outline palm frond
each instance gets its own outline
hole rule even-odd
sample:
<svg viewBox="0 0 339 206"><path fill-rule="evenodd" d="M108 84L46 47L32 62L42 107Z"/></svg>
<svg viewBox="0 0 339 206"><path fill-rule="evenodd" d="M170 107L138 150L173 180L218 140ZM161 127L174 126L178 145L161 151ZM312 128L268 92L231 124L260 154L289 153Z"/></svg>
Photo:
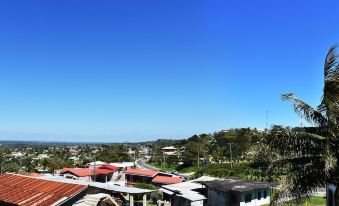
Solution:
<svg viewBox="0 0 339 206"><path fill-rule="evenodd" d="M316 124L318 126L322 126L326 124L327 120L323 115L322 113L315 109L311 106L299 99L292 93L290 93L282 95L282 100L284 101L288 101L288 100L293 102L293 105L294 111L300 115L308 121L308 122Z"/></svg>
<svg viewBox="0 0 339 206"><path fill-rule="evenodd" d="M326 56L324 64L324 77L325 81L333 80L334 79L338 79L339 74L338 67L338 58L339 56L336 51L338 46L337 44L335 45L333 45L329 50Z"/></svg>
<svg viewBox="0 0 339 206"><path fill-rule="evenodd" d="M324 83L323 96L320 104L317 110L326 115L328 122L329 126L333 127L333 125L337 125L337 122L339 118L339 55L337 52L338 45L333 45L329 50L326 57L324 65Z"/></svg>

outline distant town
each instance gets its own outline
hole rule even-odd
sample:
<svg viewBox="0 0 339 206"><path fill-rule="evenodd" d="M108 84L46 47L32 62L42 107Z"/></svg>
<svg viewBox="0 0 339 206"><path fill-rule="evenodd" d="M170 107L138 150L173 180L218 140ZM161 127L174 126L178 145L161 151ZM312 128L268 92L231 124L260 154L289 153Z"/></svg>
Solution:
<svg viewBox="0 0 339 206"><path fill-rule="evenodd" d="M0 180L0 185L8 187L21 187L17 180L28 182L23 187L29 189L39 182L47 187L56 183L65 184L65 189L74 185L83 185L71 194L63 195L62 205L183 205L220 205L230 201L243 205L267 205L279 196L279 181L285 174L280 170L267 173L269 158L267 154L267 139L274 133L285 132L291 130L299 130L303 128L284 128L280 126L273 126L271 130L252 128L246 128L223 130L210 134L194 135L186 139L178 140L168 140L162 139L141 143L118 143L114 144L39 142L2 141L0 149L0 170L4 178ZM16 197L5 199L9 204L24 203L31 197L31 203L39 201L41 197L36 197L33 192L20 200ZM325 194L324 188L320 188L315 197L321 196ZM38 192L53 196L55 192L42 190ZM294 201L287 198L279 201ZM60 188L60 192L64 189Z"/></svg>

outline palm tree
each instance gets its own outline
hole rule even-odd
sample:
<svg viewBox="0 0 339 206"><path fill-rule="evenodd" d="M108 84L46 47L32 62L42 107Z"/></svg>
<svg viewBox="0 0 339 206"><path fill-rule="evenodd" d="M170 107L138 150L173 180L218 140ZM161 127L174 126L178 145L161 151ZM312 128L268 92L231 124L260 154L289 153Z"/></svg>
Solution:
<svg viewBox="0 0 339 206"><path fill-rule="evenodd" d="M281 95L284 101L292 101L295 112L315 127L296 130L281 129L276 130L272 129L267 140L272 150L276 155L270 169L283 168L287 171L287 175L283 182L284 194L295 197L299 200L304 197L308 197L317 187L323 187L328 183L339 184L339 164L337 164L339 157L339 60L339 56L337 52L337 45L330 47L324 63L324 82L323 95L319 106L315 108L299 99L292 93Z"/></svg>

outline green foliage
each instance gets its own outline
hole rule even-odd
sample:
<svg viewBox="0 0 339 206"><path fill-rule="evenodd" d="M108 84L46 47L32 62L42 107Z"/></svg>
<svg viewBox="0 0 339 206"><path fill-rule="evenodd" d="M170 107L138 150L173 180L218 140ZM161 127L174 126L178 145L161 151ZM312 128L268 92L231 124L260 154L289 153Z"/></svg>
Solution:
<svg viewBox="0 0 339 206"><path fill-rule="evenodd" d="M131 160L127 153L128 152L128 148L126 146L118 144L112 144L112 145L105 147L103 147L103 148L98 155L96 159L105 162L118 162L129 161Z"/></svg>
<svg viewBox="0 0 339 206"><path fill-rule="evenodd" d="M156 190L155 192L151 193L150 197L154 205L155 204L156 204L158 200L161 200L162 198L162 193L160 191Z"/></svg>
<svg viewBox="0 0 339 206"><path fill-rule="evenodd" d="M137 188L144 189L155 190L155 186L151 184L143 183L138 183L133 186Z"/></svg>

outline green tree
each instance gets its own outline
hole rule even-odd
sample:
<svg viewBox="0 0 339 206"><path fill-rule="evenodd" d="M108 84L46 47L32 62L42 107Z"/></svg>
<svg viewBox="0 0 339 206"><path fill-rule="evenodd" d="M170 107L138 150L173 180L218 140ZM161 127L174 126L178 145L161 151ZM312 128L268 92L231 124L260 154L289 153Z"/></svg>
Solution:
<svg viewBox="0 0 339 206"><path fill-rule="evenodd" d="M315 188L325 186L327 182L339 184L339 166L338 162L339 156L339 127L338 123L339 117L339 70L338 55L335 45L328 50L324 65L324 81L323 96L319 106L315 108L299 99L292 93L283 95L281 99L292 101L295 112L299 114L306 120L317 127L297 130L290 130L278 128L273 128L269 135L267 140L272 152L277 153L277 158L272 161L271 168L284 168L288 173L284 182L285 194L300 199L304 196L308 196Z"/></svg>

